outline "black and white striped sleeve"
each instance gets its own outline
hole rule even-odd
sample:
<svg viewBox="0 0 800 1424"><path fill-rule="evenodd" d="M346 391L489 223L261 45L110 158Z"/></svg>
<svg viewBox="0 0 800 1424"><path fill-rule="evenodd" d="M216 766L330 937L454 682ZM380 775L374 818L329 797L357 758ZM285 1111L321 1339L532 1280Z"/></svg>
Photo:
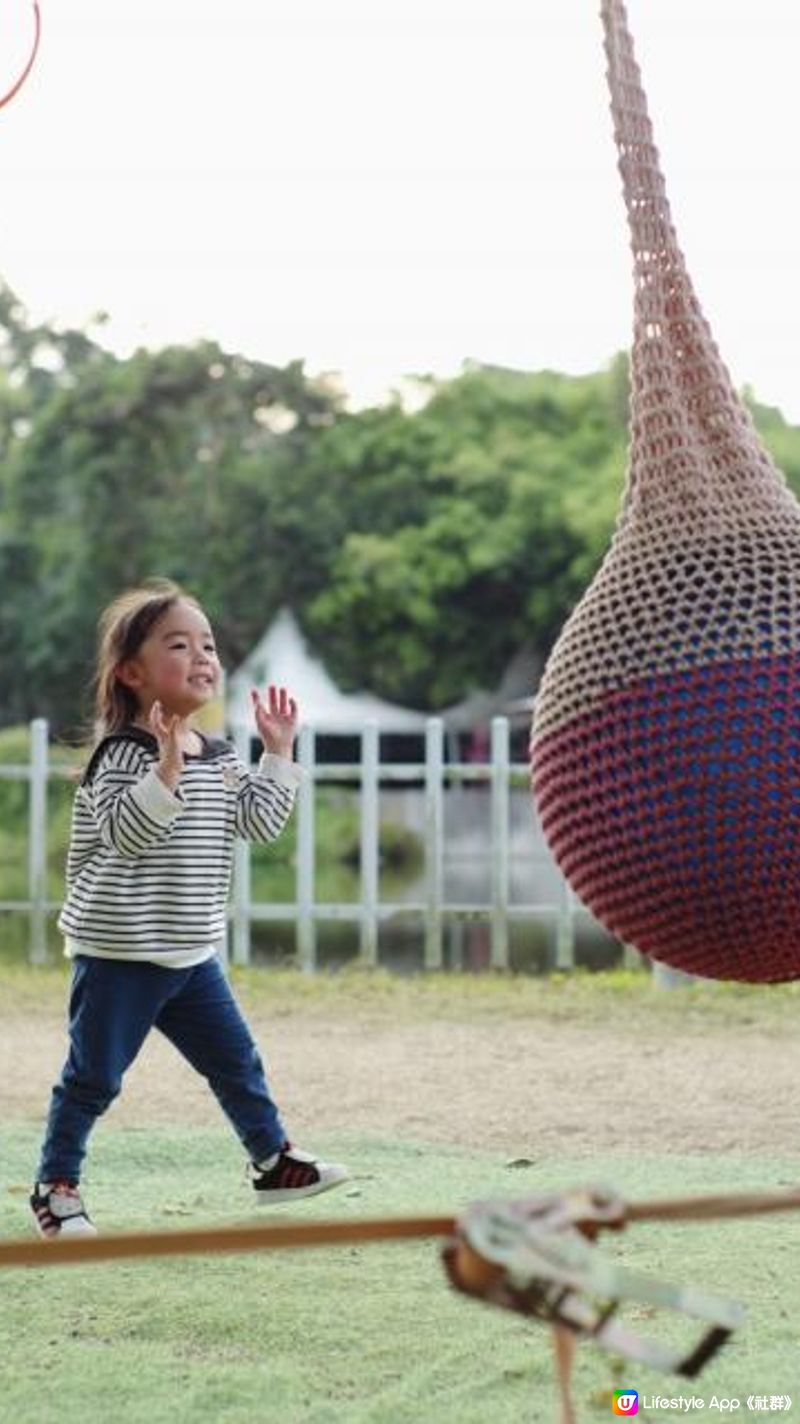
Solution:
<svg viewBox="0 0 800 1424"><path fill-rule="evenodd" d="M102 759L86 792L90 799L91 810L101 841L108 849L125 858L135 859L166 839L172 824L185 808L179 792L174 794L162 781L142 749L135 744L120 742L110 746Z"/></svg>
<svg viewBox="0 0 800 1424"><path fill-rule="evenodd" d="M235 826L237 835L248 840L269 844L278 837L289 819L293 808L297 789L304 774L294 762L274 754L264 754L255 773L251 772L240 762Z"/></svg>

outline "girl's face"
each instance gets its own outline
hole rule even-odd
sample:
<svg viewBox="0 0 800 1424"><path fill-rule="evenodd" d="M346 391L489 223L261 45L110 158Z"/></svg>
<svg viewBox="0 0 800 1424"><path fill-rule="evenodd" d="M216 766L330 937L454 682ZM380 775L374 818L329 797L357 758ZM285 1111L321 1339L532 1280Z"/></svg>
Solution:
<svg viewBox="0 0 800 1424"><path fill-rule="evenodd" d="M117 670L117 676L135 692L140 714L144 719L157 699L166 712L185 718L208 702L216 692L221 671L211 628L204 614L192 604L178 600L156 623L134 657L125 661Z"/></svg>

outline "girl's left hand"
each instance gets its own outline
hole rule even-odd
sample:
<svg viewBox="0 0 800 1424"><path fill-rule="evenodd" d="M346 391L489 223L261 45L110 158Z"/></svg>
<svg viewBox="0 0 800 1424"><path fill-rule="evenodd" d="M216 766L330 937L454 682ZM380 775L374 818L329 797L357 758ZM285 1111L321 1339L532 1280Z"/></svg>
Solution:
<svg viewBox="0 0 800 1424"><path fill-rule="evenodd" d="M264 702L256 689L252 689L251 695L256 724L266 752L277 754L290 759L294 742L298 728L298 711L296 703L284 687L268 685L268 703Z"/></svg>

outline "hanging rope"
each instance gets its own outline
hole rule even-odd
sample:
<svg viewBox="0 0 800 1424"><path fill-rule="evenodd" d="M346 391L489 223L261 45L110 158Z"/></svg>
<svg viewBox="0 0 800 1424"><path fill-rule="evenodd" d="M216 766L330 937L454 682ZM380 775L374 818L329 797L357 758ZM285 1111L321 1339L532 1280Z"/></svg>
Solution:
<svg viewBox="0 0 800 1424"><path fill-rule="evenodd" d="M613 934L659 961L711 978L766 982L797 978L800 968L800 507L762 445L719 355L679 249L623 3L604 0L602 10L612 114L633 252L635 300L631 374L629 471L616 531L599 573L566 624L547 664L536 700L530 751L533 785L543 829L561 868L578 896Z"/></svg>
<svg viewBox="0 0 800 1424"><path fill-rule="evenodd" d="M38 52L41 34L41 19L38 0L33 0L34 22L34 36L32 48L24 70L14 84L4 95L0 96L0 109L9 104L25 83L34 65Z"/></svg>

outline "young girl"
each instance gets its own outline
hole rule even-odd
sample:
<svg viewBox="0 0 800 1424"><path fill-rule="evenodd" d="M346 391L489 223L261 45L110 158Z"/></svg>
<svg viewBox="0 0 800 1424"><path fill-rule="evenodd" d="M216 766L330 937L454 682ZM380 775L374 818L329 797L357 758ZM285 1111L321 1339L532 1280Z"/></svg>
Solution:
<svg viewBox="0 0 800 1424"><path fill-rule="evenodd" d="M119 596L102 616L97 675L95 747L76 794L67 867L67 896L59 921L73 969L69 1014L69 1053L59 1082L53 1090L44 1144L30 1203L37 1232L47 1238L95 1234L79 1191L81 1167L93 1124L120 1091L122 1077L155 1025L207 1080L249 1155L251 1180L259 1201L272 1203L306 1197L337 1185L348 1176L345 1167L323 1163L291 1146L268 1087L261 1058L219 964L216 948L224 933L234 837L270 842L280 834L291 812L300 773L290 758L298 722L296 704L283 688L270 687L267 704L253 691L254 717L265 750L255 774L238 759L228 742L193 731L189 718L214 696L220 672L212 631L200 606L170 581L157 580Z"/></svg>

